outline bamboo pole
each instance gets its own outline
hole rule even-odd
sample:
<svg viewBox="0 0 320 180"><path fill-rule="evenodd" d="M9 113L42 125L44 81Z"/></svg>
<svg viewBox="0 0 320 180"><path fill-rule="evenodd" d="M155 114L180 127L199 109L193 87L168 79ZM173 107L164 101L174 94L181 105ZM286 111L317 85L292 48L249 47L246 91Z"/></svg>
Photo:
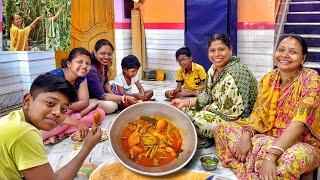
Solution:
<svg viewBox="0 0 320 180"><path fill-rule="evenodd" d="M138 78L140 78L142 77L142 73L145 68L145 60L146 56L145 43L145 39L144 28L140 10L137 2L134 3L134 7L131 11L131 21L132 41L132 54L136 56L139 60L141 64L141 67L138 72Z"/></svg>

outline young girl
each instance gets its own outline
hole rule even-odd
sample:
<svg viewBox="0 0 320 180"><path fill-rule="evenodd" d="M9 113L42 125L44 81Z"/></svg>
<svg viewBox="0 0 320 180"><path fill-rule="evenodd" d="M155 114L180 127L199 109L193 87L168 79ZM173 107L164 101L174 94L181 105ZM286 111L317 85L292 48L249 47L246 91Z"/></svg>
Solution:
<svg viewBox="0 0 320 180"><path fill-rule="evenodd" d="M51 74L65 78L69 83L73 85L77 92L78 101L72 103L68 110L68 115L63 124L54 129L50 131L42 131L42 135L44 140L45 140L51 137L48 142L55 143L56 137L65 137L78 130L80 131L81 137L85 137L88 131L88 127L92 126L94 122L93 117L96 113L99 113L101 118L100 122L104 119L105 115L104 110L97 108L97 102L92 102L89 106L89 99L88 86L87 81L85 76L87 75L91 68L91 64L90 53L86 49L79 47L81 48L76 48L71 51L65 65L64 63L61 69L56 69L50 72Z"/></svg>
<svg viewBox="0 0 320 180"><path fill-rule="evenodd" d="M124 96L116 95L111 91L111 87L109 83L107 74L111 65L112 61L112 57L114 50L113 46L107 39L101 39L96 42L95 46L95 50L92 56L92 64L91 69L89 73L86 77L87 77L89 89L90 97L90 102L98 102L98 107L104 110L106 114L112 113L116 110L118 106L117 102L122 103L122 105L127 106L136 103L138 101L135 97L123 95Z"/></svg>

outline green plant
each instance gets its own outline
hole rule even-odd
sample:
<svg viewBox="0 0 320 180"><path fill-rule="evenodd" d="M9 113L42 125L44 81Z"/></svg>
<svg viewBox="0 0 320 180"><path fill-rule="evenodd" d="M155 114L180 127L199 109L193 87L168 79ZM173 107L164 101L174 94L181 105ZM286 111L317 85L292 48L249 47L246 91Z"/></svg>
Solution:
<svg viewBox="0 0 320 180"><path fill-rule="evenodd" d="M38 47L42 50L45 50L46 36L45 26L46 14L48 10L53 11L53 13L57 13L61 6L63 5L63 8L59 16L55 22L59 24L60 34L60 46L59 50L70 50L70 39L71 9L71 0L3 0L3 15L4 19L3 26L3 36L5 40L9 38L11 23L10 16L14 13L19 12L22 18L23 22L23 27L25 27L31 23L37 16L42 16L42 22L38 24L36 28L31 32L29 37L30 41L30 48L34 47Z"/></svg>

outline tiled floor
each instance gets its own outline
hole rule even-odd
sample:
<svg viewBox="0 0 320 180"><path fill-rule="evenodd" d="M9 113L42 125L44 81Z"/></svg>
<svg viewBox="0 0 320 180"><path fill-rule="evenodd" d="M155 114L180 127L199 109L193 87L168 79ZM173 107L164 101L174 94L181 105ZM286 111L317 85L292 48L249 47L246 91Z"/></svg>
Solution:
<svg viewBox="0 0 320 180"><path fill-rule="evenodd" d="M54 170L56 170L62 167L74 157L80 149L82 145L80 144L75 144L70 141L70 139L66 139L61 142L53 146L46 146L47 151L50 163ZM98 164L109 162L116 162L117 160L113 155L108 141L103 141L96 146L92 151L86 160L86 162L92 162ZM165 101L164 94L165 90L171 89L176 86L175 82L167 81L141 81L144 89L154 89L154 96L158 102L169 103L168 101ZM202 169L199 160L199 156L206 154L215 154L215 149L213 147L206 149L197 151L194 157L191 161L185 168L186 169L198 170L202 171ZM218 177L220 176L220 179L236 179L236 178L232 171L223 167L219 164L217 169L211 172ZM110 114L112 115L107 115L101 126L102 128L109 129L111 123L115 118L118 114Z"/></svg>

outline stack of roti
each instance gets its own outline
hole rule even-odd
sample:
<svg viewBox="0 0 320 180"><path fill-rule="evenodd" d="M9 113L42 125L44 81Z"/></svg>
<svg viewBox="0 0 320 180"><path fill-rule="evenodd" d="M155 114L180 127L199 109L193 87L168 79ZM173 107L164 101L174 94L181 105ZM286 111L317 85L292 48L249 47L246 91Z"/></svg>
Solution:
<svg viewBox="0 0 320 180"><path fill-rule="evenodd" d="M136 180L152 180L156 179L177 180L202 180L207 178L213 175L213 174L205 172L193 171L185 171L181 170L172 174L164 176L158 177L146 176L138 174L126 168L126 167L119 163L113 163L109 164L106 164L98 168L91 174L90 179L91 180L121 180L125 179Z"/></svg>

